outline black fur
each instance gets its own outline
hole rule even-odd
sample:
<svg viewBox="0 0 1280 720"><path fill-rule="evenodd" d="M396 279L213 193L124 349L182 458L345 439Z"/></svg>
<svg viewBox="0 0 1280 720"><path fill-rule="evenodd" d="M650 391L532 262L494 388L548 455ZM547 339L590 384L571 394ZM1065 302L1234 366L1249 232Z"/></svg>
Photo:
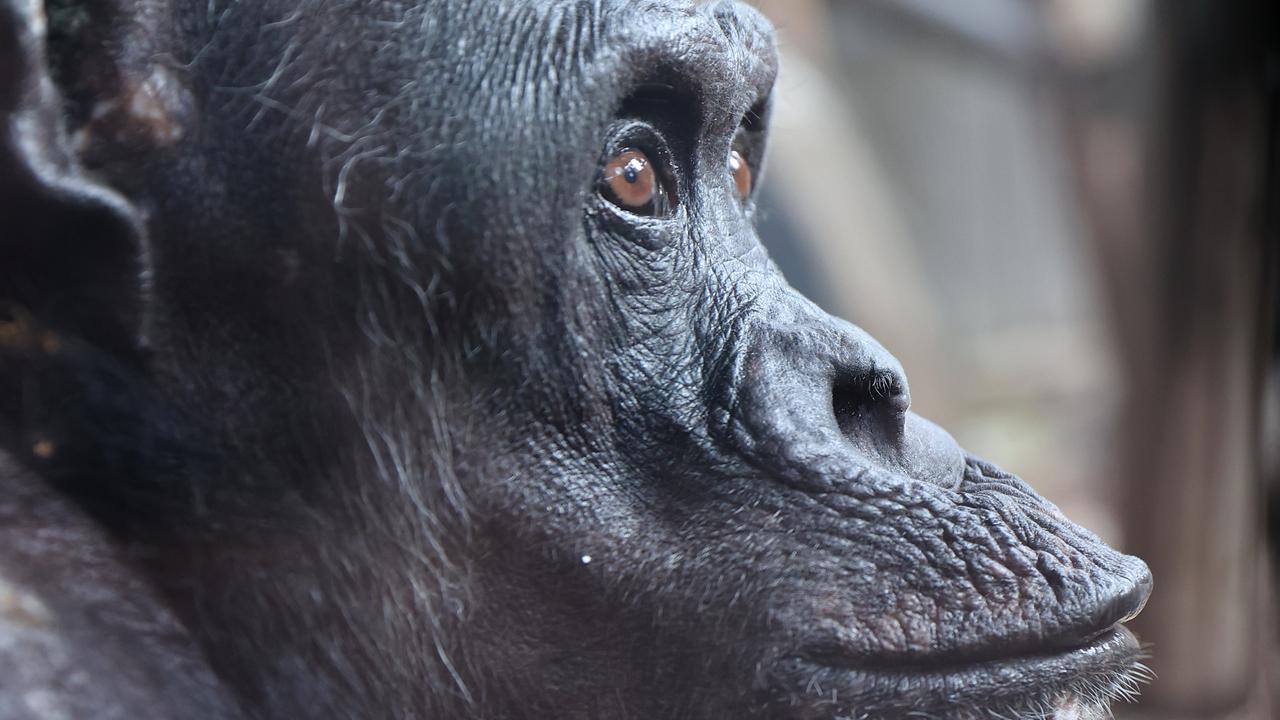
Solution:
<svg viewBox="0 0 1280 720"><path fill-rule="evenodd" d="M823 313L787 286L755 238L752 202L737 199L726 161L733 146L761 173L776 62L771 29L753 10L731 3L575 1L53 3L50 56L33 6L8 0L0 17L3 214L0 295L9 311L0 328L0 429L8 456L0 480L60 508L34 527L0 528L0 579L46 620L24 624L0 602L0 630L33 638L0 661L43 670L0 685L0 709L21 717L32 696L133 717L709 718L1088 716L1131 688L1138 653L1132 637L1112 627L1138 611L1151 585L1146 567L1074 525L1019 480L962 453L947 434L907 410L910 392L898 362L860 329ZM669 217L636 217L599 193L601 167L624 146L644 150L669 185L676 207ZM131 616L156 618L144 633L81 602L52 601L81 581ZM145 672L95 659L104 635L135 653ZM51 584L16 568L68 568L67 553L94 554ZM83 688L52 687L47 677L85 668ZM75 528L74 542L44 546L34 537Z"/></svg>

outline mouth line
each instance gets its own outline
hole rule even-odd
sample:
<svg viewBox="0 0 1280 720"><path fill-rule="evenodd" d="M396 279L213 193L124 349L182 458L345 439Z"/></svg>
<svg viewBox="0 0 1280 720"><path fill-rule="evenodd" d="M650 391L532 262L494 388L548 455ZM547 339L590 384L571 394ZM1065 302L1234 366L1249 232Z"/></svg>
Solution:
<svg viewBox="0 0 1280 720"><path fill-rule="evenodd" d="M1087 677L1103 678L1121 673L1141 659L1141 648L1132 633L1118 623L1099 632L1084 643L1063 647L1053 647L1023 654L997 654L996 646L988 645L983 651L961 655L949 654L911 658L893 657L870 658L856 656L830 649L811 649L798 658L804 664L832 680L841 679L840 683L871 687L919 685L967 689L966 694L988 692L1004 694L1021 687L1038 687L1067 686Z"/></svg>
<svg viewBox="0 0 1280 720"><path fill-rule="evenodd" d="M1098 632L1081 644L1051 646L1029 653L1004 654L997 644L989 644L983 648L963 653L948 653L907 658L902 656L856 657L831 648L811 648L802 655L812 664L832 669L879 675L893 675L940 676L981 671L991 672L1003 669L1032 669L1039 666L1083 663L1123 651L1132 653L1138 650L1136 638L1118 622Z"/></svg>
<svg viewBox="0 0 1280 720"><path fill-rule="evenodd" d="M1101 715L1113 700L1132 700L1144 678L1142 647L1128 630L1117 622L1081 644L1022 653L1016 651L997 656L998 645L987 644L980 653L927 655L914 658L875 658L827 649L809 650L777 665L771 686L778 693L787 717L874 717L904 719L918 716L917 711L927 707L931 717L1047 717L1049 708L1076 709L1063 717L1077 717L1080 710Z"/></svg>

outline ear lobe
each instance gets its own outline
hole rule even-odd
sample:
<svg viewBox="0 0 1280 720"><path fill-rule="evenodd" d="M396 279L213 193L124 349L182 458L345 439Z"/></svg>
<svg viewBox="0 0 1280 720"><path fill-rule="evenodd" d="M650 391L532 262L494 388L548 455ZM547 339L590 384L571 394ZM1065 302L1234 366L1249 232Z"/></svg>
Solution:
<svg viewBox="0 0 1280 720"><path fill-rule="evenodd" d="M145 276L143 264L143 229L136 209L115 191L85 174L70 146L63 116L63 99L50 77L46 46L46 20L40 0L0 0L0 316L27 315L43 325L76 336L113 354L133 355L141 343Z"/></svg>

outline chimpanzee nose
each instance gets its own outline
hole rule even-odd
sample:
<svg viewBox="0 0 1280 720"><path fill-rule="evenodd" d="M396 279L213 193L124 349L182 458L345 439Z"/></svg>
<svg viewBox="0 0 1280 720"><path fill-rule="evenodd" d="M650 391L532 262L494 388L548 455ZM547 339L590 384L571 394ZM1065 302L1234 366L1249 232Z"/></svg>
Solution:
<svg viewBox="0 0 1280 720"><path fill-rule="evenodd" d="M963 452L949 434L938 426L909 410L911 401L905 375L896 361L876 342L876 350L893 363L893 367L881 367L874 361L868 366L846 366L836 363L830 390L832 415L844 441L865 456L879 460L881 464L919 480L950 486L957 483L963 472Z"/></svg>
<svg viewBox="0 0 1280 720"><path fill-rule="evenodd" d="M906 376L897 360L861 328L831 317L805 301L764 320L756 329L737 379L737 420L746 430L750 445L765 451L760 458L772 452L793 470L813 476L845 475L852 469L871 467L946 487L957 484L963 473L965 455L949 433L909 410L911 400Z"/></svg>

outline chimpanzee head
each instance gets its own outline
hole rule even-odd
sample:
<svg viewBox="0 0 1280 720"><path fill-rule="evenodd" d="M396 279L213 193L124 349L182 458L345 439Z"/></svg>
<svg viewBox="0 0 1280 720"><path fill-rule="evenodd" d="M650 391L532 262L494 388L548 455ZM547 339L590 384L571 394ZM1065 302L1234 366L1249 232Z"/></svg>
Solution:
<svg viewBox="0 0 1280 720"><path fill-rule="evenodd" d="M252 717L705 718L1089 717L1131 686L1138 645L1119 624L1139 612L1152 583L1143 562L1112 550L1011 475L964 453L947 433L911 412L908 382L898 361L857 326L827 315L786 284L753 230L777 66L772 29L742 4L666 1L210 2L151 0L100 5L50 1L48 70L60 90L66 135L51 131L41 141L77 159L63 175L81 199L29 222L25 243L63 249L24 263L31 278L7 300L60 341L61 398L12 411L16 448L99 519L168 597L227 688ZM28 192L57 198L37 177Z"/></svg>

